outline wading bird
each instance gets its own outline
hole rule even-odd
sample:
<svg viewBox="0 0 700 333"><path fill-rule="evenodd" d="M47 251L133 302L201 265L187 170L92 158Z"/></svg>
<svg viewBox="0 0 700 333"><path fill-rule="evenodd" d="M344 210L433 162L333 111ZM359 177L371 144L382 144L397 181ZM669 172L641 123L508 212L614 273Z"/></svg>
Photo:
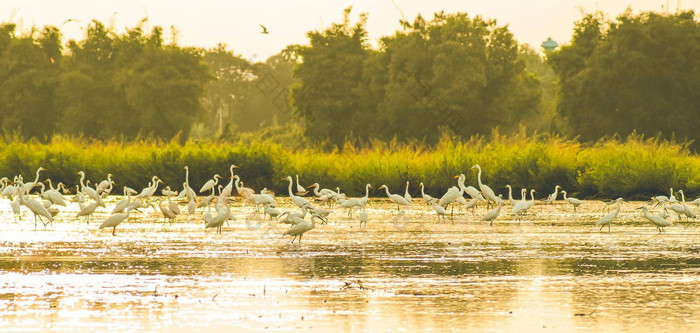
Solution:
<svg viewBox="0 0 700 333"><path fill-rule="evenodd" d="M490 226L492 226L494 220L499 216L503 202L502 200L497 200L497 208L492 210L482 217L481 221L486 221L490 222ZM502 195L499 194L499 198L502 198Z"/></svg>
<svg viewBox="0 0 700 333"><path fill-rule="evenodd" d="M489 202L494 202L492 203L497 204L499 199L498 198L490 187L482 183L481 176L482 172L481 167L477 164L472 167L472 169L476 168L478 170L478 174L477 176L479 188L483 197L487 200L487 207L489 204Z"/></svg>
<svg viewBox="0 0 700 333"><path fill-rule="evenodd" d="M397 194L392 194L390 193L388 188L386 185L382 185L378 190L385 189L385 190L387 197L396 204L397 204L397 210L400 211L400 206L409 206L410 204L411 203L402 196Z"/></svg>
<svg viewBox="0 0 700 333"><path fill-rule="evenodd" d="M288 230L282 235L294 236L291 242L293 244L294 241L298 236L299 238L298 244L300 245L301 239L303 234L315 228L315 216L311 215L311 222L305 221L301 223L295 225Z"/></svg>
<svg viewBox="0 0 700 333"><path fill-rule="evenodd" d="M651 222L655 225L659 231L659 235L663 230L664 232L663 228L668 226L672 226L673 224L664 218L658 215L652 214L650 214L648 208L645 206L643 206L636 209L638 209L643 210L644 216Z"/></svg>
<svg viewBox="0 0 700 333"><path fill-rule="evenodd" d="M583 203L582 201L576 198L572 197L567 197L567 193L565 190L561 190L563 197L563 199L573 205L574 209L574 213L575 212L577 211L577 207Z"/></svg>
<svg viewBox="0 0 700 333"><path fill-rule="evenodd" d="M596 222L596 226L600 226L601 231L603 227L607 225L609 228L609 232L611 232L611 223L618 215L619 214L621 209L620 202L624 201L624 199L623 198L619 198L615 200L617 206L616 210L603 216L603 217Z"/></svg>
<svg viewBox="0 0 700 333"><path fill-rule="evenodd" d="M112 235L116 236L115 231L116 233L116 227L125 220L129 218L130 213L132 209L131 208L127 208L125 213L117 213L112 215L105 220L99 227L99 229L107 228L112 226L113 230Z"/></svg>

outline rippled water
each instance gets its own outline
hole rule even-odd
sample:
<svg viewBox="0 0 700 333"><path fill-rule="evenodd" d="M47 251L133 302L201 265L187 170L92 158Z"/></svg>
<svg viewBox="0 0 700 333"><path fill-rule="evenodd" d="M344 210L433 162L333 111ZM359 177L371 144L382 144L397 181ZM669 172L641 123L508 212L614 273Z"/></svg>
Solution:
<svg viewBox="0 0 700 333"><path fill-rule="evenodd" d="M326 225L319 225L304 236L301 245L289 245L290 237L280 237L286 226L261 222L251 207L235 205L236 220L223 228L223 235L203 228L201 214L192 217L182 216L170 226L150 208L144 213L133 213L130 221L118 226L116 238L109 231L96 228L109 214L99 212L90 224L75 219L76 205L62 211L54 224L34 231L33 217L25 211L21 222L15 223L6 199L0 205L0 328L14 331L107 329L189 331L196 329L355 331L475 330L488 331L568 330L601 331L700 331L700 229L697 223L677 223L662 234L635 209L642 203L626 203L610 234L592 225L603 214L601 202L585 202L579 214L572 214L569 204L537 205L521 223L514 220L507 206L492 227L479 220L486 208L471 212L458 211L454 222L438 222L431 209L416 202L405 215L396 215L395 206L382 201L371 201L367 228L338 209Z"/></svg>

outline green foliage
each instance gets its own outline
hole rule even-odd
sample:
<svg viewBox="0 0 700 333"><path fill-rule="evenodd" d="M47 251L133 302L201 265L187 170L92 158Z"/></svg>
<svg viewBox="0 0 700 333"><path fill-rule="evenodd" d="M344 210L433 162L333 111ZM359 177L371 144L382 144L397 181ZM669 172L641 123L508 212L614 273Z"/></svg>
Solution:
<svg viewBox="0 0 700 333"><path fill-rule="evenodd" d="M382 39L380 50L371 50L366 42L365 15L355 26L349 23L349 8L342 24L335 24L324 31L308 33L310 45L300 47L298 53L303 61L296 67L294 75L300 82L291 89L295 110L305 121L308 135L315 138L330 138L331 143L339 146L346 138L356 136L366 140L372 138L388 140L395 136L401 138L427 139L431 144L437 141L440 128L446 128L463 137L490 132L492 128L498 127L509 133L517 132L519 123L536 115L541 103L540 81L532 74L526 71L519 46L507 27L498 27L495 21L486 21L479 17L471 18L463 13L451 14L437 13L431 21L426 21L419 15L412 24L403 21L404 30Z"/></svg>
<svg viewBox="0 0 700 333"><path fill-rule="evenodd" d="M349 18L351 7L345 10L343 24L335 24L322 32L314 31L307 33L311 45L297 48L296 53L304 60L294 68L294 76L299 82L293 86L291 91L293 107L297 115L304 119L306 126L306 135L313 139L329 139L332 144L340 145L353 129L358 129L371 115L359 109L359 84L363 74L363 66L369 55L365 25L367 19L366 14L361 14L358 24L350 25Z"/></svg>
<svg viewBox="0 0 700 333"><path fill-rule="evenodd" d="M22 174L25 179L33 179L35 171L40 165L47 169L45 176L73 187L78 181L77 171L84 170L88 179L95 181L105 179L110 172L119 186L145 187L152 176L157 175L171 188L181 189L185 173L184 166L189 165L191 186L197 189L216 173L224 177L222 183L228 182L230 164L241 166L236 171L247 185L258 190L265 187L286 195L287 183L283 177L299 174L303 186L318 182L325 187L340 186L343 191L354 196L364 194L364 184L371 183L376 188L385 183L394 192L403 193L406 181L410 181L412 193L418 196L418 182L425 182L427 193L440 197L448 187L456 185L454 176L463 173L467 176L467 185L477 186L475 164L480 164L483 170L482 179L498 193L507 193L503 186L511 183L518 198L520 188L534 188L540 198L550 193L558 183L571 194L583 198L620 196L636 199L646 199L653 194L666 193L669 187L684 189L689 196L700 195L700 157L689 152L686 146L658 139L646 139L635 135L622 142L616 140L602 141L592 146L584 146L576 142L550 136L528 137L523 134L507 137L493 133L488 140L477 136L463 143L445 133L434 148L416 143L380 142L358 147L346 143L343 152L336 150L328 152L316 149L284 147L273 142L251 138L244 142L233 144L225 142L189 141L182 146L172 142L150 141L126 142L112 141L102 142L56 136L47 144L36 141L25 142L9 138L0 142L0 175L7 176ZM381 192L372 192L376 196L383 196Z"/></svg>
<svg viewBox="0 0 700 333"><path fill-rule="evenodd" d="M162 29L156 26L148 35L138 26L118 35L96 20L88 26L85 39L81 41L69 40L67 54L63 54L60 31L54 27L46 27L37 35L15 37L13 24L0 26L0 112L2 129L7 133L18 133L24 137L45 140L55 133L60 133L106 139L117 137L131 138L146 137L171 138L182 131L181 138L186 138L192 123L201 108L199 100L203 91L203 86L210 78L198 50L163 44Z"/></svg>
<svg viewBox="0 0 700 333"><path fill-rule="evenodd" d="M558 107L559 113L566 118L576 134L585 140L594 140L617 133L624 137L636 131L651 137L661 132L665 138L678 138L694 140L697 147L700 119L696 116L700 99L700 45L700 24L695 18L694 12L662 13L646 12L634 15L628 10L614 21L608 20L600 13L590 14L577 23L571 44L550 55L550 62L561 79L561 101Z"/></svg>
<svg viewBox="0 0 700 333"><path fill-rule="evenodd" d="M206 113L202 120L204 127L201 137L214 137L213 134L222 135L230 135L224 130L227 125L230 131L252 132L277 123L286 123L292 120L289 102L289 89L293 82L291 74L292 62L281 53L268 58L265 62L252 63L228 50L225 45L220 44L215 48L207 51L204 56L204 60L209 64L211 75L216 78L206 85L203 101Z"/></svg>

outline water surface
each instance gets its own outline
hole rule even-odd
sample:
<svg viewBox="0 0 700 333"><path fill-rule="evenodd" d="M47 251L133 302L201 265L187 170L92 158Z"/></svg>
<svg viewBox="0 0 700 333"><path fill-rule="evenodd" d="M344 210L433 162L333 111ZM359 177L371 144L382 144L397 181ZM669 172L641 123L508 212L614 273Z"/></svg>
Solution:
<svg viewBox="0 0 700 333"><path fill-rule="evenodd" d="M64 208L54 224L34 230L33 218L27 211L16 224L6 199L0 202L0 329L15 331L62 330L71 331L88 329L182 331L210 329L320 331L410 331L421 330L454 331L474 330L485 331L567 330L604 331L700 331L700 229L696 223L677 223L662 234L635 209L642 203L626 203L611 232L597 230L593 224L602 214L603 203L589 201L574 215L569 204L538 205L520 222L513 219L507 206L492 227L478 220L486 211L482 206L474 213L458 210L454 221L438 222L432 209L417 202L404 214L397 214L394 206L380 199L370 202L368 226L360 228L358 220L337 209L327 225L319 225L304 236L301 245L289 244L290 238L281 236L286 226L263 222L261 216L252 214L253 208L236 203L234 209L235 220L223 228L223 235L203 228L201 213L190 218L185 214L170 226L152 209L132 214L131 220L117 227L116 234L96 228L108 215L106 210L95 215L90 225L74 218L78 206ZM292 209L288 200L278 198L284 208Z"/></svg>

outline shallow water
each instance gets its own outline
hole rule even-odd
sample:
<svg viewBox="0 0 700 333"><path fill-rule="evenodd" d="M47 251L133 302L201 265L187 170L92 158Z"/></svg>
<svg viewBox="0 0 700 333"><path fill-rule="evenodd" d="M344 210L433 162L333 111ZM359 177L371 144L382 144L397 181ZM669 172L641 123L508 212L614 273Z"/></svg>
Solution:
<svg viewBox="0 0 700 333"><path fill-rule="evenodd" d="M589 331L700 331L700 228L697 223L677 223L662 234L635 209L642 203L626 203L611 232L598 230L593 224L602 214L604 204L587 200L576 215L567 203L539 204L520 222L513 219L507 206L492 227L479 220L486 210L482 206L474 213L459 210L453 222L438 222L433 211L416 200L406 214L397 214L394 206L382 200L370 201L368 226L362 228L338 209L331 216L329 224L319 225L304 236L301 245L289 245L290 238L280 236L287 226L264 223L261 216L252 214L253 208L237 203L233 210L237 220L224 227L222 235L203 228L201 213L191 218L183 216L169 226L152 209L132 214L131 220L118 226L115 235L96 227L109 215L106 211L96 214L90 224L75 219L76 204L62 211L54 224L34 230L33 217L25 211L19 223L15 223L6 199L0 205L0 329L16 331L61 330L70 331L91 329L181 331L203 329L353 331L477 330L482 331L580 330ZM286 199L278 198L285 208L292 208Z"/></svg>

